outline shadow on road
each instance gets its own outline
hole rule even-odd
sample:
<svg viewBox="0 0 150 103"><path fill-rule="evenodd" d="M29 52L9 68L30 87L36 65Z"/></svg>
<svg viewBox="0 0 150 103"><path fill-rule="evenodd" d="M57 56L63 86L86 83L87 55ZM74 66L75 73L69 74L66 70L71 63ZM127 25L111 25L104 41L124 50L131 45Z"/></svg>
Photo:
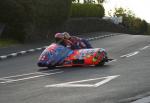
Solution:
<svg viewBox="0 0 150 103"><path fill-rule="evenodd" d="M55 67L50 69L46 67L42 68L40 68L39 67L38 72L48 72L52 70L58 70L56 69L68 71L69 70L74 71L83 69L87 70L91 69L89 70L102 69L100 70L106 69L110 69L111 67L111 65L106 65L102 66L81 66L67 67Z"/></svg>

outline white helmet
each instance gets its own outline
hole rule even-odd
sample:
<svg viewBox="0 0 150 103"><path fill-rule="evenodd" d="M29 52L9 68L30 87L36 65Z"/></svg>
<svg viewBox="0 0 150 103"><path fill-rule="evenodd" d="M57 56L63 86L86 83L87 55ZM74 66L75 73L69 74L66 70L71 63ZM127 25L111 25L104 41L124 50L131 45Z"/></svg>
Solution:
<svg viewBox="0 0 150 103"><path fill-rule="evenodd" d="M71 37L69 33L65 32L62 34L64 35L64 39L69 39Z"/></svg>

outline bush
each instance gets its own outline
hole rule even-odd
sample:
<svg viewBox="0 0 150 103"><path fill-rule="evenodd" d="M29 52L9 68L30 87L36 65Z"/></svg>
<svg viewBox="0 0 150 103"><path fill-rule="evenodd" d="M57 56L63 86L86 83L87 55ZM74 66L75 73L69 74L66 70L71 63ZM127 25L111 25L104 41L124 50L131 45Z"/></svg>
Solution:
<svg viewBox="0 0 150 103"><path fill-rule="evenodd" d="M3 34L2 35L3 38L11 38L16 39L19 41L24 41L25 38L27 34L27 30L30 31L34 31L38 30L38 32L44 28L50 29L49 28L54 26L55 25L59 25L62 23L69 17L70 13L71 4L71 0L0 0L0 23L2 23L6 25L6 27ZM32 37L31 35L33 34L29 35Z"/></svg>
<svg viewBox="0 0 150 103"><path fill-rule="evenodd" d="M25 21L27 15L26 14L24 7L17 2L18 1L12 0L1 0L0 3L0 15L1 13L0 18L0 22L11 24L16 23L20 23L21 21L21 23Z"/></svg>
<svg viewBox="0 0 150 103"><path fill-rule="evenodd" d="M144 33L148 32L148 23L144 20L139 19L141 18L136 17L134 13L130 10L127 10L120 7L121 8L115 8L115 10L114 15L118 16L122 16L123 18L123 25L128 28L129 31L134 34L146 34Z"/></svg>
<svg viewBox="0 0 150 103"><path fill-rule="evenodd" d="M3 35L2 33L2 38L10 38L15 39L19 41L22 41L23 43L23 39L25 35L23 28L22 28L24 24L27 20L27 15L25 10L23 6L18 3L16 2L18 1L12 0L2 0L4 1L0 1L0 22L4 24L5 24L5 29ZM18 27L20 28L15 28Z"/></svg>
<svg viewBox="0 0 150 103"><path fill-rule="evenodd" d="M34 19L36 23L42 25L40 24L45 24L52 25L59 24L63 22L69 17L71 5L71 0L33 0L35 4L34 3L35 7L35 10L32 11L36 14L35 15Z"/></svg>
<svg viewBox="0 0 150 103"><path fill-rule="evenodd" d="M104 7L102 5L98 4L91 4L87 3L83 4L77 3L73 3L72 6L71 13L71 17L100 17L100 18L104 16Z"/></svg>
<svg viewBox="0 0 150 103"><path fill-rule="evenodd" d="M140 28L140 32L143 33L147 33L148 31L148 23L144 20L142 20L141 23Z"/></svg>
<svg viewBox="0 0 150 103"><path fill-rule="evenodd" d="M125 17L124 16L123 21L124 26L128 28L131 33L136 34L144 34L148 32L148 23L144 20L139 19L141 18L133 17Z"/></svg>
<svg viewBox="0 0 150 103"><path fill-rule="evenodd" d="M150 24L148 24L148 29L146 34L149 35L150 35Z"/></svg>

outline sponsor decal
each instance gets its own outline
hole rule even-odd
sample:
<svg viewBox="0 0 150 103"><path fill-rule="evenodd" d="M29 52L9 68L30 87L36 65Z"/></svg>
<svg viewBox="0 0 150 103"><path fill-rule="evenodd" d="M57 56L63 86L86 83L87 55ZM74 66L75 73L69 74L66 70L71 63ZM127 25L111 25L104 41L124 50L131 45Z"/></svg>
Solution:
<svg viewBox="0 0 150 103"><path fill-rule="evenodd" d="M96 62L97 60L97 58L93 58L93 60L91 61Z"/></svg>

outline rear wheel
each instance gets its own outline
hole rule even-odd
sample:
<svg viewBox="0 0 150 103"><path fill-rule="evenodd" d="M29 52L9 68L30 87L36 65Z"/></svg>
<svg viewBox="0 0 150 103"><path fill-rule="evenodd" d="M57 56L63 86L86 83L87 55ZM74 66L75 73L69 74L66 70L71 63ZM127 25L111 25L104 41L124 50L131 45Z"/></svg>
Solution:
<svg viewBox="0 0 150 103"><path fill-rule="evenodd" d="M104 66L105 62L104 60L100 62L95 66Z"/></svg>
<svg viewBox="0 0 150 103"><path fill-rule="evenodd" d="M106 56L107 57L103 58L104 59L95 66L104 66L106 64L104 63L108 61L108 57Z"/></svg>

